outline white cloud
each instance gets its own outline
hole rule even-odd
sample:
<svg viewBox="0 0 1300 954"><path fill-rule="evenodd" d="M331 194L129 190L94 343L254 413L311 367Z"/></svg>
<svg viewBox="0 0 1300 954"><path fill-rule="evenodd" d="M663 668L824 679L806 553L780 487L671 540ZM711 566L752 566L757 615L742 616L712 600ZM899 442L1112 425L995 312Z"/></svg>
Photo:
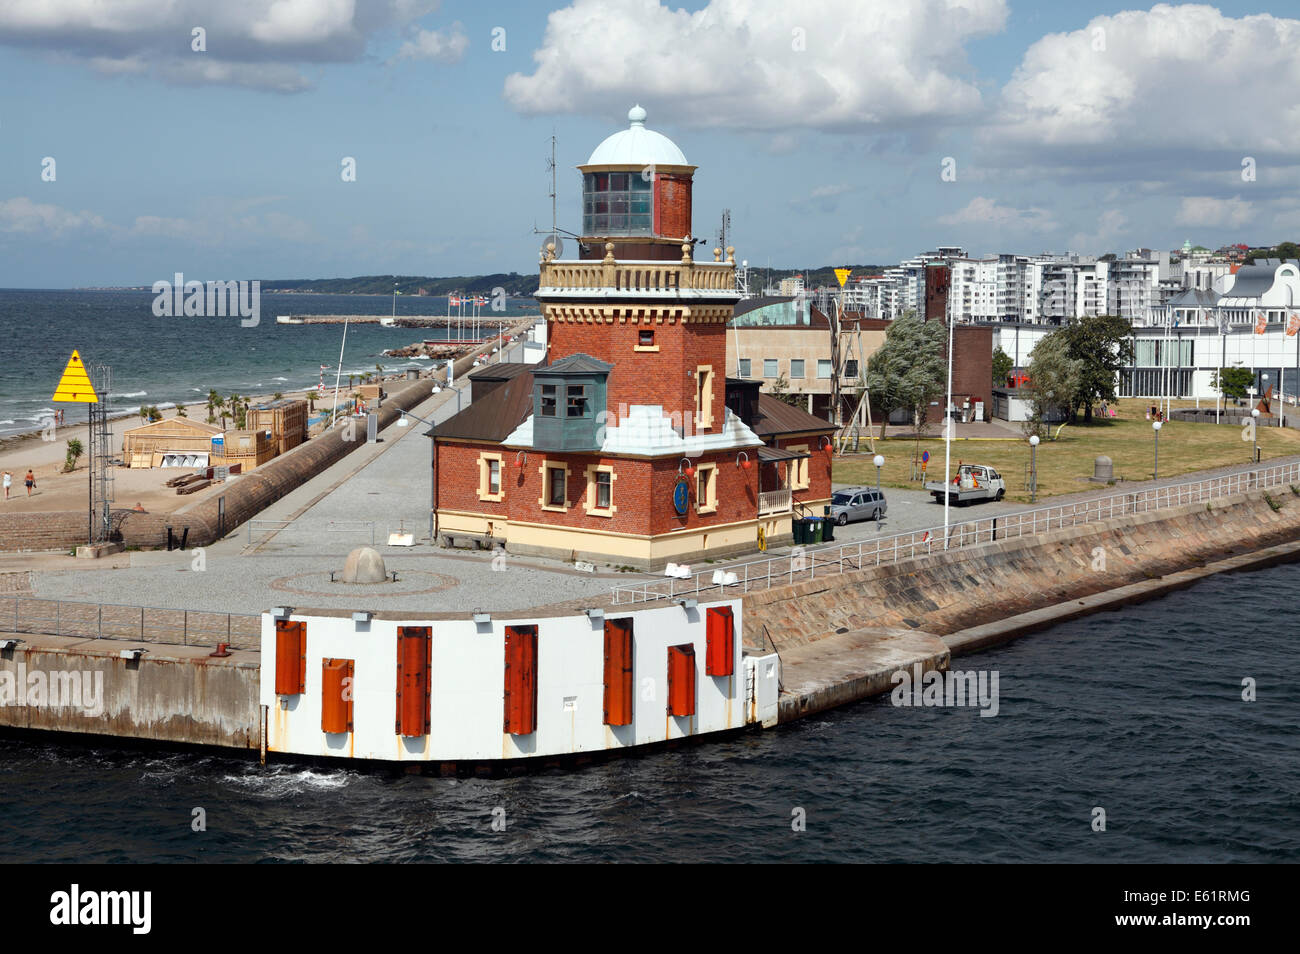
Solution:
<svg viewBox="0 0 1300 954"><path fill-rule="evenodd" d="M429 14L438 8L440 0L222 0L221 4L205 0L10 0L0 5L0 44L32 51L43 50L81 60L100 73L114 75L148 72L170 83L236 85L280 92L294 92L311 87L311 80L299 71L299 65L360 61L374 34ZM192 30L199 26L205 31L206 51L191 49Z"/></svg>
<svg viewBox="0 0 1300 954"><path fill-rule="evenodd" d="M457 21L447 31L417 29L412 39L405 41L391 60L396 61L410 58L423 59L446 63L456 63L462 58L469 43L461 24Z"/></svg>
<svg viewBox="0 0 1300 954"><path fill-rule="evenodd" d="M504 96L517 111L533 114L566 112L620 115L634 102L671 104L673 119L690 125L754 129L807 128L870 131L940 117L964 117L981 108L980 91L966 75L964 45L971 39L1001 31L1008 13L1005 0L812 0L793 5L786 0L713 0L697 13L671 9L657 0L575 0L568 6L550 13L533 74L514 73L505 79Z"/></svg>
<svg viewBox="0 0 1300 954"><path fill-rule="evenodd" d="M851 192L855 191L855 187L845 183L840 184L824 185L814 188L808 196L791 199L789 204L793 208L806 210L812 208L817 208L824 212L833 212L838 206L840 197Z"/></svg>
<svg viewBox="0 0 1300 954"><path fill-rule="evenodd" d="M1002 93L996 114L984 133L985 144L1014 148L1026 145L1077 149L1077 161L1096 162L1096 150L1115 150L1120 156L1142 151L1215 150L1238 156L1293 152L1300 148L1300 106L1293 92L1300 83L1300 21L1263 14L1231 19L1210 6L1158 4L1148 11L1128 11L1092 19L1082 30L1045 36L1030 46Z"/></svg>
<svg viewBox="0 0 1300 954"><path fill-rule="evenodd" d="M1050 212L1042 208L1033 207L1022 210L999 204L995 199L978 196L957 212L939 217L938 222L944 225L975 225L987 228L1029 231L1047 231L1055 228L1056 224Z"/></svg>
<svg viewBox="0 0 1300 954"><path fill-rule="evenodd" d="M1113 251L1109 246L1128 229L1128 216L1118 209L1108 209L1099 216L1096 229L1091 232L1079 232L1072 236L1069 242L1069 247L1076 250Z"/></svg>
<svg viewBox="0 0 1300 954"><path fill-rule="evenodd" d="M107 223L98 215L85 211L75 212L45 203L37 203L25 197L17 197L0 201L0 232L17 233L33 233L45 236L61 236L65 233L72 232L99 231L108 228Z"/></svg>
<svg viewBox="0 0 1300 954"><path fill-rule="evenodd" d="M1200 196L1183 198L1175 220L1180 225L1205 227L1218 226L1237 228L1252 224L1256 214L1254 203L1235 197L1227 199Z"/></svg>

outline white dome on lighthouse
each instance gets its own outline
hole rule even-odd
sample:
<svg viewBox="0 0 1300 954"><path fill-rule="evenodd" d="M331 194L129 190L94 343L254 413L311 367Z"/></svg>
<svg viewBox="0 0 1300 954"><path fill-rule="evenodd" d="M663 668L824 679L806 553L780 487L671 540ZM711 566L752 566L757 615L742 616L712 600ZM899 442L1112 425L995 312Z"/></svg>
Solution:
<svg viewBox="0 0 1300 954"><path fill-rule="evenodd" d="M677 145L665 136L645 128L646 110L637 104L628 113L630 128L608 136L593 152L585 165L688 165L687 159Z"/></svg>

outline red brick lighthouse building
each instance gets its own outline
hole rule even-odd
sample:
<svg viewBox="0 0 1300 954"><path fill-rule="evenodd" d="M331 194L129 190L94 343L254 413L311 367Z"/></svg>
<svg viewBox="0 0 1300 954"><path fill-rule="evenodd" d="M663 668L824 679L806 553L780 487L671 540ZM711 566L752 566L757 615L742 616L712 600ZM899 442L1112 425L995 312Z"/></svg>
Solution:
<svg viewBox="0 0 1300 954"><path fill-rule="evenodd" d="M646 112L638 106L629 111L629 128L606 138L579 169L583 175L583 224L577 260L557 260L551 248L542 257L538 297L547 325L548 353L542 366L496 365L476 371L471 406L434 428L438 533L488 538L512 551L643 567L757 550L759 540L789 540L791 513L802 505L818 515L830 495L830 457L822 451L834 427L758 392L757 382L727 380L725 335L737 300L734 249L713 249L712 261L695 262L690 222L694 168L671 140L645 127Z"/></svg>

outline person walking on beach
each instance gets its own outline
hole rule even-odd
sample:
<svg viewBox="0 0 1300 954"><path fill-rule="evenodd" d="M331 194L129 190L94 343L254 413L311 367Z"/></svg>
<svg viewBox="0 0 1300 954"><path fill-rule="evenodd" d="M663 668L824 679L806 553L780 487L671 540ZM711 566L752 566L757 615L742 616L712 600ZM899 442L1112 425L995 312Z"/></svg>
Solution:
<svg viewBox="0 0 1300 954"><path fill-rule="evenodd" d="M27 491L27 496L30 497L35 486L35 479L33 471L29 468L25 476L25 483Z"/></svg>
<svg viewBox="0 0 1300 954"><path fill-rule="evenodd" d="M3 472L2 481L3 485L4 497L6 500L10 499L10 490L12 482L12 474L7 470Z"/></svg>

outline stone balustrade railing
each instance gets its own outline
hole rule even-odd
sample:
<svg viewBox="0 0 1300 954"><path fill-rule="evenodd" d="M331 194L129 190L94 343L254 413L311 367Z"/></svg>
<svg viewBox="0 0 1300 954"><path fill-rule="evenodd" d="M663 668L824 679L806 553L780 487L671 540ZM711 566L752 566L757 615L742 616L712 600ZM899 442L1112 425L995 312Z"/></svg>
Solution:
<svg viewBox="0 0 1300 954"><path fill-rule="evenodd" d="M689 263L666 261L614 262L594 260L590 261L552 261L541 264L540 285L542 289L582 290L587 289L607 289L631 292L668 292L686 290L731 291L735 290L735 265L729 262Z"/></svg>

